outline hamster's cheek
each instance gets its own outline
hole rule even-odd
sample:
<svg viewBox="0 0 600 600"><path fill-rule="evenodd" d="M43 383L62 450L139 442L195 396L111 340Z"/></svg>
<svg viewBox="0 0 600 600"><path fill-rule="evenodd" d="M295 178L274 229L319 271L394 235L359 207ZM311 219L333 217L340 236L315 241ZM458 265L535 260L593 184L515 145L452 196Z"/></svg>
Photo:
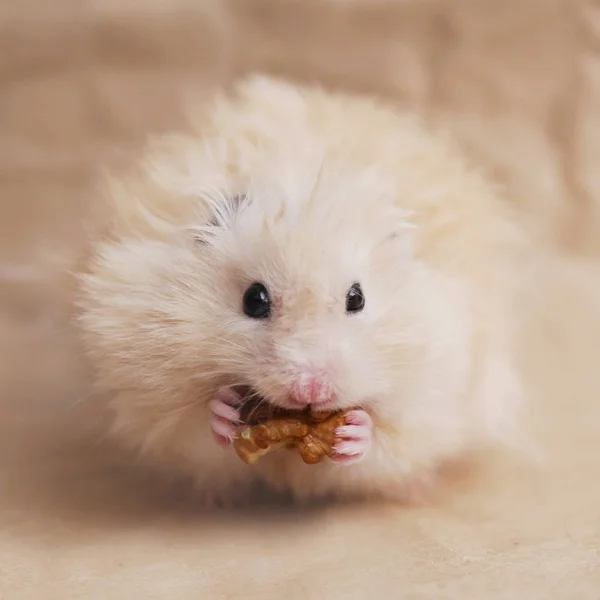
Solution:
<svg viewBox="0 0 600 600"><path fill-rule="evenodd" d="M413 406L426 405L435 388L452 390L461 384L468 362L469 330L468 311L463 292L455 282L447 281L438 274L417 265L410 275L395 286L389 285L387 294L378 283L372 287L371 311L362 328L362 361L348 372L358 393L368 399L372 412L383 416L397 415ZM394 274L388 274L388 282Z"/></svg>

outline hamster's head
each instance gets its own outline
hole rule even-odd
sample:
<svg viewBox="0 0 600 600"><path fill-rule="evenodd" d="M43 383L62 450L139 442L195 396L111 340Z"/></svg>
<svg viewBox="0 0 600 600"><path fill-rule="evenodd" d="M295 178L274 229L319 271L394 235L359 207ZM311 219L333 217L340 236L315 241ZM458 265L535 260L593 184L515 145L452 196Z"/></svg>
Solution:
<svg viewBox="0 0 600 600"><path fill-rule="evenodd" d="M431 374L430 365L451 320L442 318L450 303L434 277L412 252L414 229L407 214L398 209L393 182L372 170L348 172L325 163L304 171L292 161L238 189L198 191L197 200L206 210L191 211L182 227L161 235L117 234L99 246L88 273L82 278L83 310L80 319L101 387L119 394L135 395L138 406L153 406L163 414L175 414L184 406L208 401L221 385L249 390L274 405L294 409L309 405L328 410L359 406L381 412L393 405L399 408Z"/></svg>
<svg viewBox="0 0 600 600"><path fill-rule="evenodd" d="M312 406L326 410L365 405L390 395L397 370L427 350L415 332L423 327L415 313L422 307L409 287L423 285L422 269L411 256L412 231L408 216L395 208L391 191L373 192L382 187L373 173L345 174L322 167L318 174L305 173L309 184L286 187L272 180L235 194L222 197L211 224L196 229L197 259L210 270L202 284L210 303L203 331L210 332L210 345L217 350L211 368L229 379L229 384L250 390L259 397L277 406L294 409ZM374 201L369 209L369 193ZM390 330L403 332L394 336Z"/></svg>

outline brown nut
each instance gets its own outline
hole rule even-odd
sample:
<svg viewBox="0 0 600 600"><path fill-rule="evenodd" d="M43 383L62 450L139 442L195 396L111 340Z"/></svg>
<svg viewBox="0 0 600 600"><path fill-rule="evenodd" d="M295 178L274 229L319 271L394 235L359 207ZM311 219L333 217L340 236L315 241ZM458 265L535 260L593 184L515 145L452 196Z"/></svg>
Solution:
<svg viewBox="0 0 600 600"><path fill-rule="evenodd" d="M258 424L243 426L238 433L238 437L234 442L234 448L243 461L252 464L265 454L276 449L286 446L293 446L295 441L308 435L310 428L306 420L292 417L285 418L274 418Z"/></svg>
<svg viewBox="0 0 600 600"><path fill-rule="evenodd" d="M239 430L238 437L234 443L234 448L240 458L248 464L253 464L267 453L277 450L283 447L296 448L304 462L308 464L316 464L323 461L326 456L332 457L335 440L335 430L345 422L345 413L340 413L278 411L278 414L258 424L244 426Z"/></svg>
<svg viewBox="0 0 600 600"><path fill-rule="evenodd" d="M264 455L269 452L284 446L286 442L272 443L265 442L262 439L256 440L253 435L253 429L250 425L241 429L238 437L234 443L234 448L239 457L247 464L253 464Z"/></svg>
<svg viewBox="0 0 600 600"><path fill-rule="evenodd" d="M323 461L326 456L331 458L333 454L333 450L335 443L335 432L337 428L345 424L345 413L336 413L312 423L308 435L296 441L296 447L302 458L307 464L315 464Z"/></svg>

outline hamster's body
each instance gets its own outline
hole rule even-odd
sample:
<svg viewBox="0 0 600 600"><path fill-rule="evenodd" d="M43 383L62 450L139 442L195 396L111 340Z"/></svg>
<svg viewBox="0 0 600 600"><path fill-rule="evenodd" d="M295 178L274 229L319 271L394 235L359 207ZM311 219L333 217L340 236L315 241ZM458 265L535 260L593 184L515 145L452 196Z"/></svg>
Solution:
<svg viewBox="0 0 600 600"><path fill-rule="evenodd" d="M502 201L450 142L427 130L418 120L366 98L335 94L255 76L243 82L232 96L218 96L209 108L201 111L189 134L164 138L151 148L139 171L111 182L107 229L92 238L90 257L79 278L78 323L99 396L111 400L115 434L156 463L193 475L205 495L240 500L256 477L302 498L333 494L402 497L432 477L439 465L487 442L508 440L514 430L520 390L512 365L519 236ZM295 453L283 451L266 456L254 466L245 465L231 448L217 444L211 430L227 439L238 399L230 389L246 385L272 403L287 406L319 402L326 408L360 407L340 454L351 460L306 466ZM247 301L245 294L253 284L260 284L261 295ZM349 304L350 290L358 291L364 305Z"/></svg>

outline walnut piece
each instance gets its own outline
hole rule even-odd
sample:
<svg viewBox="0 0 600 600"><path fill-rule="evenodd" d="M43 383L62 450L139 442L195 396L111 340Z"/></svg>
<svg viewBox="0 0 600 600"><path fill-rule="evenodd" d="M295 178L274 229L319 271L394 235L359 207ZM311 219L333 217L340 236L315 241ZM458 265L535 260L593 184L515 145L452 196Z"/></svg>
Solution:
<svg viewBox="0 0 600 600"><path fill-rule="evenodd" d="M266 454L284 447L296 449L305 463L310 464L316 464L323 461L326 456L332 457L335 440L335 432L337 428L345 424L345 412L323 412L319 413L307 411L303 412L283 411L279 410L268 416L263 413L261 422L255 422L259 417L256 412L252 413L251 423L241 427L238 432L238 437L234 443L234 448L240 458L248 464L253 464Z"/></svg>

